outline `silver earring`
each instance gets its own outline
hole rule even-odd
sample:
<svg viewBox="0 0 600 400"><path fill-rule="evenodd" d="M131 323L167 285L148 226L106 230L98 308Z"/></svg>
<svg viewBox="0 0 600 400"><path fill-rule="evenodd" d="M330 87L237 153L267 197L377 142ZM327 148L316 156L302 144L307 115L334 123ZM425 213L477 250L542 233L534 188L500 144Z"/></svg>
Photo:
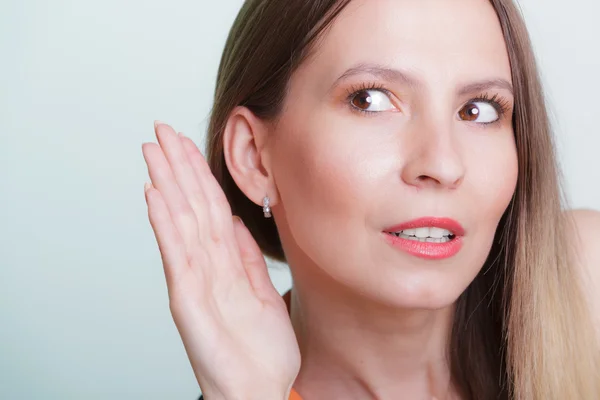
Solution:
<svg viewBox="0 0 600 400"><path fill-rule="evenodd" d="M270 200L267 194L263 199L263 208L264 216L265 218L269 218L273 215L271 215L270 204Z"/></svg>

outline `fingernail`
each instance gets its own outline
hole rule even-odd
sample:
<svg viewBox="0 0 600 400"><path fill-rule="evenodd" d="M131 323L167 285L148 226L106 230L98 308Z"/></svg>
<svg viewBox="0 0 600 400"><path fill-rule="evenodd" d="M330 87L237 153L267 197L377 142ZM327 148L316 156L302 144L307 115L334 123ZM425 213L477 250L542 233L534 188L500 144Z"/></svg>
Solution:
<svg viewBox="0 0 600 400"><path fill-rule="evenodd" d="M245 225L242 219L239 217L235 215L233 217L234 222L237 221L243 225Z"/></svg>
<svg viewBox="0 0 600 400"><path fill-rule="evenodd" d="M144 186L144 191L147 192L152 186L152 184L148 182L146 182Z"/></svg>
<svg viewBox="0 0 600 400"><path fill-rule="evenodd" d="M165 123L159 120L155 120L154 123L155 130L158 126L158 125L162 125L160 124L166 125Z"/></svg>

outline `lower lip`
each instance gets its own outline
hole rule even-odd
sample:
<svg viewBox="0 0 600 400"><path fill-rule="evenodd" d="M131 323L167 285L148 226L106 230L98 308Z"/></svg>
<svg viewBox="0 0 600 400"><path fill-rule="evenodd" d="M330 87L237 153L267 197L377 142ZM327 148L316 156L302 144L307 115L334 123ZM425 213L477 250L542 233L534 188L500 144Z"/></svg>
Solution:
<svg viewBox="0 0 600 400"><path fill-rule="evenodd" d="M392 234L384 233L386 239L391 245L412 255L422 258L436 260L448 258L454 256L460 251L463 242L461 236L457 236L453 239L447 242L441 243L423 242L415 240L411 240L395 236Z"/></svg>

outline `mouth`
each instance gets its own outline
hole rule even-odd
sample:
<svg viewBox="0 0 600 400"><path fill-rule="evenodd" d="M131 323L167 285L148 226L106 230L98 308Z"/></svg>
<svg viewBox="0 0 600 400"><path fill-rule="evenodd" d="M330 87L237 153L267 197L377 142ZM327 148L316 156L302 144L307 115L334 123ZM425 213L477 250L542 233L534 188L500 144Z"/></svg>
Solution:
<svg viewBox="0 0 600 400"><path fill-rule="evenodd" d="M438 259L447 258L452 256L459 252L462 246L462 238L465 234L464 228L456 221L449 218L428 217L424 217L387 228L383 231L388 242L394 247L415 256L428 259Z"/></svg>

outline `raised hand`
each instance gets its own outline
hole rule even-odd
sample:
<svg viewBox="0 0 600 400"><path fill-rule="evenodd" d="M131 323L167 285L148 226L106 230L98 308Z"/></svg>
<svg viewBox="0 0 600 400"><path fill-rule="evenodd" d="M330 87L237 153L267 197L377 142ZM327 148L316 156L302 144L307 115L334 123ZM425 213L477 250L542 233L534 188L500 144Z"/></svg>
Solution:
<svg viewBox="0 0 600 400"><path fill-rule="evenodd" d="M286 399L300 368L300 355L297 342L284 302L272 284L262 253L248 230L238 217L233 217L228 201L199 150L190 139L176 133L170 126L155 121L155 131L159 143L143 143L142 149L152 183L146 184L145 193L150 222L160 249L168 290L170 310L199 384L207 400L254 398L279 400Z"/></svg>

